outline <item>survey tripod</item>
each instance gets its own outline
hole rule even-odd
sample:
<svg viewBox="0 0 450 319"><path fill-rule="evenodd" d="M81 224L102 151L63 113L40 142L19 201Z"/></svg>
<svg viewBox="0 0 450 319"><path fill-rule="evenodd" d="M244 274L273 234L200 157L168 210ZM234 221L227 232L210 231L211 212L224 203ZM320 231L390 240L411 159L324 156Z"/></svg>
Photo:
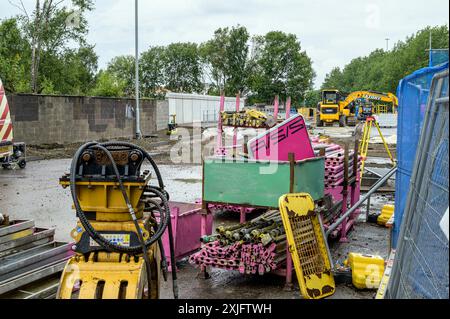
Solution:
<svg viewBox="0 0 450 319"><path fill-rule="evenodd" d="M365 121L363 128L363 132L359 147L361 159L361 181L364 173L365 161L366 161L369 148L369 144L372 127L376 127L383 143L385 149L392 163L393 167L395 167L396 163L390 151L387 143L383 135L378 122L374 116L368 116Z"/></svg>

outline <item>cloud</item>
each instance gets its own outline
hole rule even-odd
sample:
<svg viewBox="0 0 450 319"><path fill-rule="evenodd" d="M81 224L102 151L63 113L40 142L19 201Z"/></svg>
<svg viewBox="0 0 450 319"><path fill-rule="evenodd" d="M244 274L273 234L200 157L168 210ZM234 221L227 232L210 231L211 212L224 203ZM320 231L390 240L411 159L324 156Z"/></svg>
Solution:
<svg viewBox="0 0 450 319"><path fill-rule="evenodd" d="M252 35L265 33L273 29L296 34L307 53L312 58L317 75L315 86L319 87L327 73L335 66L342 67L358 56L365 55L378 48L385 48L385 38L390 38L391 47L396 42L428 25L448 24L448 16L449 4L448 0L432 0L422 1L400 0L396 1L384 0L348 0L344 1L324 0L319 1L287 0L229 0L225 1L207 0L140 0L140 47L142 51L150 45L166 45L173 42L187 41L200 43L209 39L217 28L240 24L246 27ZM88 14L90 29L88 39L90 43L95 44L101 68L115 56L123 54L134 54L134 0L96 0L96 10ZM0 18L13 16L18 10L4 0L0 0ZM35 0L24 0L25 5L31 10Z"/></svg>

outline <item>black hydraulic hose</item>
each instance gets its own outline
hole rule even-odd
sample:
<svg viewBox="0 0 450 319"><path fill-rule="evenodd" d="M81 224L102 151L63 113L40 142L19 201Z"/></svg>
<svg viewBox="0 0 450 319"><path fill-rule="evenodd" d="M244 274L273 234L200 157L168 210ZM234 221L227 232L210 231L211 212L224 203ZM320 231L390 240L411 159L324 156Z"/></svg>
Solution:
<svg viewBox="0 0 450 319"><path fill-rule="evenodd" d="M75 208L79 219L84 228L91 238L101 246L110 251L134 255L141 253L141 246L136 246L126 247L111 243L110 241L106 239L94 229L86 217L79 203L76 193L76 169L78 161L83 151L89 148L99 148L97 143L88 143L81 147L76 153L72 162L70 177L70 187ZM167 227L167 225L170 221L170 213L169 215L161 213L161 222L155 233L146 243L146 247L150 247L154 243L161 237ZM114 161L111 156L110 160L114 163Z"/></svg>
<svg viewBox="0 0 450 319"><path fill-rule="evenodd" d="M168 229L169 244L170 250L172 277L174 298L178 300L178 290L177 279L176 264L175 253L172 224L170 220L167 227ZM158 208L160 212L164 209L170 218L170 209L166 203L168 202L163 193L155 188L150 188L150 192L154 192L162 201L165 207L163 208L156 202L152 201Z"/></svg>
<svg viewBox="0 0 450 319"><path fill-rule="evenodd" d="M147 248L139 223L136 217L134 209L132 206L127 193L124 186L119 172L116 164L113 157L109 150L100 144L97 144L90 147L95 148L100 150L104 152L110 160L120 188L123 197L127 206L134 225L136 229L137 236L141 246L143 257L146 267L147 281L150 290L151 280L151 263L148 255Z"/></svg>
<svg viewBox="0 0 450 319"><path fill-rule="evenodd" d="M167 262L165 254L165 251L161 237L158 241L159 249L160 247L161 257L161 267L163 274L164 281L167 281L167 275L168 271ZM160 211L160 205L156 202L152 200L148 199L146 203L148 202L155 206L157 211ZM150 213L156 224L157 224L156 215L155 217L154 211L155 207L151 207L148 209Z"/></svg>
<svg viewBox="0 0 450 319"><path fill-rule="evenodd" d="M157 176L159 187L150 186L146 188L155 194L157 198L160 198L165 207L164 208L169 220L167 224L169 239L172 272L173 290L175 299L178 299L178 288L177 281L176 264L174 244L173 235L173 231L171 222L170 209L168 206L169 195L167 191L165 191L162 177L158 167L153 159L148 152L144 149L140 147L130 143L124 142L110 142L101 144L107 147L108 146L120 146L131 147L138 150L142 152L149 161L151 165ZM160 215L162 219L162 210L159 210L161 215ZM160 245L162 248L162 243Z"/></svg>
<svg viewBox="0 0 450 319"><path fill-rule="evenodd" d="M161 174L156 164L148 152L141 148L130 143L120 142L115 142L99 144L95 142L91 142L84 145L77 151L71 164L70 181L70 187L77 215L84 228L91 238L107 250L122 253L134 255L139 254L141 250L144 254L144 259L147 265L147 274L149 285L151 280L150 267L150 262L148 259L147 249L156 242L162 247L161 238L166 228L169 227L169 241L171 253L171 262L175 265L174 247L170 211L168 204L168 193L164 190L164 186ZM131 214L134 223L137 229L138 236L142 246L125 247L111 243L95 230L89 222L80 206L76 192L76 171L78 162L83 151L90 148L96 148L105 152L111 162L123 195ZM161 199L164 209L159 204L160 219L160 223L156 230L154 235L145 243L132 206L127 195L115 162L107 147L116 147L118 146L139 149L151 164L158 178L159 187L149 187L149 190ZM178 299L178 292L176 272L172 272L173 285L174 289L174 297Z"/></svg>

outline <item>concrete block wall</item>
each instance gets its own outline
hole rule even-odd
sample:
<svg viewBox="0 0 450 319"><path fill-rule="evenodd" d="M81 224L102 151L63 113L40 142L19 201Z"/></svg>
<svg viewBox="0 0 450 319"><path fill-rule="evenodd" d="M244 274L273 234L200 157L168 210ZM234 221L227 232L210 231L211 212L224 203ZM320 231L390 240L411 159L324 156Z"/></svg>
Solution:
<svg viewBox="0 0 450 319"><path fill-rule="evenodd" d="M164 130L168 128L169 118L169 103L167 100L163 101L159 100L156 104L156 125L157 131Z"/></svg>
<svg viewBox="0 0 450 319"><path fill-rule="evenodd" d="M14 141L22 141L33 145L46 144L60 144L98 140L108 140L118 138L130 138L135 136L135 117L134 113L135 101L131 99L121 98L109 98L66 96L27 95L13 95L8 97L14 129ZM168 118L168 102L144 99L141 102L141 130L144 135L155 133L158 129L163 129L167 126ZM163 119L166 111L167 117Z"/></svg>

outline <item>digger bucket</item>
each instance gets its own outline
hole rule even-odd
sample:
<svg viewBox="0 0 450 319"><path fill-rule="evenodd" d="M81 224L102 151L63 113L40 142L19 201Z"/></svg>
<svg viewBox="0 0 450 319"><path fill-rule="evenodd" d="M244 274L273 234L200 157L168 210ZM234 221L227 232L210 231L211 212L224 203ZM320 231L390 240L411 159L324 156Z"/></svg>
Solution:
<svg viewBox="0 0 450 319"><path fill-rule="evenodd" d="M139 257L136 262L133 258L130 262L120 261L97 262L91 259L86 262L81 256L77 256L70 259L67 264L62 275L57 295L57 299L138 299L159 298L159 267L151 267L152 278L150 292L148 288L146 265L143 258ZM151 260L156 261L152 258Z"/></svg>
<svg viewBox="0 0 450 319"><path fill-rule="evenodd" d="M322 299L335 293L335 285L333 276L331 271L332 269L329 252L319 217L314 211L315 205L312 197L308 194L288 194L281 197L279 202L280 211L286 233L290 251L294 265L300 288L301 293L305 299Z"/></svg>

